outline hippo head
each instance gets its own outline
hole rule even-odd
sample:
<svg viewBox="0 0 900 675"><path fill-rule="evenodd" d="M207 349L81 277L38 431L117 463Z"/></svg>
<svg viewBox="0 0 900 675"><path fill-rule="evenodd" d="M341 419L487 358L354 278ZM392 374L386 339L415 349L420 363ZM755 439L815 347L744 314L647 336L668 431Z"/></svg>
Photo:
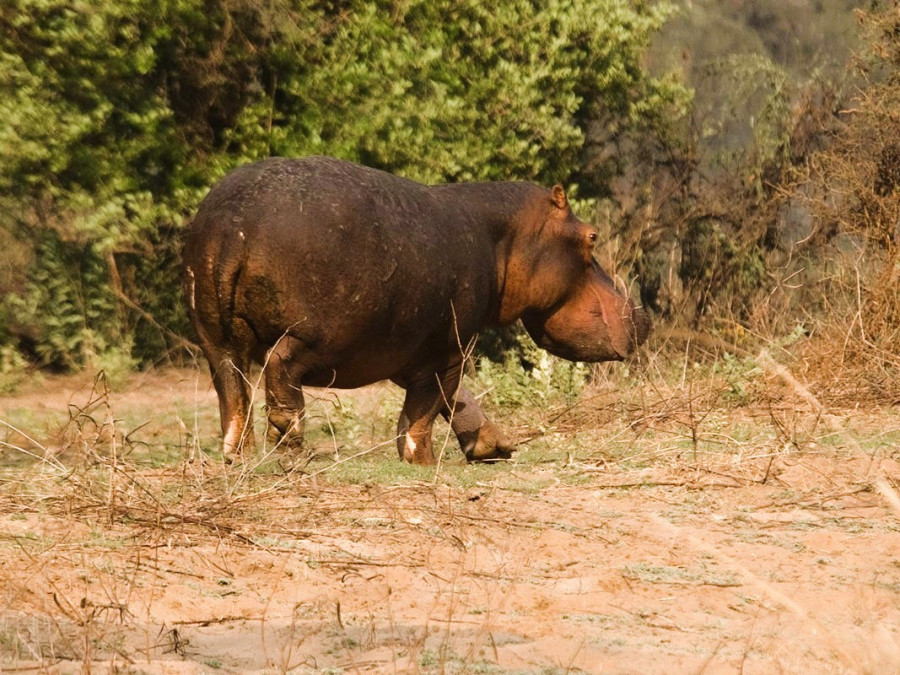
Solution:
<svg viewBox="0 0 900 675"><path fill-rule="evenodd" d="M563 189L557 185L551 190L549 200L544 199L540 217L529 229L533 229L528 287L530 299L521 316L525 328L539 346L553 354L569 360L592 362L623 359L647 338L651 324L645 312L617 290L611 278L594 259L593 250L598 234L572 214Z"/></svg>

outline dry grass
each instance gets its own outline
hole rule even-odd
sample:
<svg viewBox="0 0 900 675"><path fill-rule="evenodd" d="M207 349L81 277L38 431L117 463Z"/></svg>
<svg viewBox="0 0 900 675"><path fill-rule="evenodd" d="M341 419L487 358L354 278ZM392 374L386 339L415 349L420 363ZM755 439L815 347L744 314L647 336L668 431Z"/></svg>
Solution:
<svg viewBox="0 0 900 675"><path fill-rule="evenodd" d="M311 408L310 456L292 459L271 448L239 466L225 466L207 449L216 443L214 400L197 373L174 372L136 378L139 388L111 393L101 380L73 387L62 423L43 432L27 391L6 406L0 520L0 663L4 668L171 671L432 672L591 672L603 666L628 671L636 662L677 672L731 669L883 672L900 664L896 604L900 575L896 567L900 426L896 409L866 410L824 402L776 355L765 352L700 360L697 351L722 347L660 340L637 363L599 368L594 381L576 401L500 412L523 448L510 463L469 467L449 451L438 471L398 464L391 435L397 394L383 388L337 398L327 392ZM875 645L865 651L846 636ZM439 428L436 445L449 433Z"/></svg>

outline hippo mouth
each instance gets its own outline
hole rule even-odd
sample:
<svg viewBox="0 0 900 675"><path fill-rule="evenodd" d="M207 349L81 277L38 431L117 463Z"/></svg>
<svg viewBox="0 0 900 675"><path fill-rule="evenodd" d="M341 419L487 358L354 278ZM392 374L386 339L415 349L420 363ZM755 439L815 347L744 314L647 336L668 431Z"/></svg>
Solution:
<svg viewBox="0 0 900 675"><path fill-rule="evenodd" d="M595 362L604 361L620 361L629 356L649 335L650 322L643 309L635 307L627 298L617 296L614 301L594 293L589 307L581 306L581 311L575 306L563 306L549 316L534 315L522 317L525 327L538 346L559 357L573 361Z"/></svg>
<svg viewBox="0 0 900 675"><path fill-rule="evenodd" d="M649 334L650 322L646 313L642 308L634 306L630 301L626 301L623 306L623 311L620 313L604 304L601 305L600 318L606 327L612 347L622 360L630 355L640 345L646 340Z"/></svg>
<svg viewBox="0 0 900 675"><path fill-rule="evenodd" d="M650 324L649 318L646 313L641 307L637 307L625 297L619 295L611 302L595 290L591 289L592 293L595 297L600 310L592 309L591 313L600 318L605 327L610 344L620 359L624 359L646 340L649 334Z"/></svg>
<svg viewBox="0 0 900 675"><path fill-rule="evenodd" d="M554 355L567 360L584 362L619 361L627 356L627 351L623 354L625 345L615 345L606 332L606 323L601 312L591 312L575 325L565 322L543 321L537 320L533 317L523 318L523 322L529 334L538 346Z"/></svg>

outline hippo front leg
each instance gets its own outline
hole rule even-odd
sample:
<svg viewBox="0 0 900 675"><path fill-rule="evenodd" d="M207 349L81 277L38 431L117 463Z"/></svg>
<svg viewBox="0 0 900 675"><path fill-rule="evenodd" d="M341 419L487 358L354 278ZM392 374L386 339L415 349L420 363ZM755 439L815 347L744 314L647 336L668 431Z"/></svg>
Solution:
<svg viewBox="0 0 900 675"><path fill-rule="evenodd" d="M457 365L441 375L433 373L421 377L398 379L393 380L406 389L406 396L397 429L397 441L400 458L413 464L430 465L435 464L432 442L433 425L436 418L454 397L458 388L461 375L461 367Z"/></svg>
<svg viewBox="0 0 900 675"><path fill-rule="evenodd" d="M464 387L460 386L457 392L454 406L445 406L441 413L449 422L468 461L482 461L496 459L508 459L515 450L515 446L509 442L504 432L487 418L473 395Z"/></svg>
<svg viewBox="0 0 900 675"><path fill-rule="evenodd" d="M305 412L304 399L301 385L303 370L301 363L303 344L289 336L284 336L270 351L265 371L266 402L268 410L268 440L276 445L284 445L290 448L298 448L302 443Z"/></svg>

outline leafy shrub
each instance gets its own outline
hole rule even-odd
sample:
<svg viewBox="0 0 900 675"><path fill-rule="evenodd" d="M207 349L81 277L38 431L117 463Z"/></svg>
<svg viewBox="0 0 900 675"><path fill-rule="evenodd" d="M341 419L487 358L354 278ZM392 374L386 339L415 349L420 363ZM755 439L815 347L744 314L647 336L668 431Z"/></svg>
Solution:
<svg viewBox="0 0 900 675"><path fill-rule="evenodd" d="M589 380L590 366L583 363L573 363L553 356L538 347L524 331L520 330L511 334L515 346L494 354L494 359L484 356L478 359L476 367L477 378L481 385L489 391L492 402L503 407L517 407L523 405L542 405L556 401L570 402L581 392Z"/></svg>
<svg viewBox="0 0 900 675"><path fill-rule="evenodd" d="M108 272L103 261L89 245L63 241L50 233L46 233L36 247L35 258L28 275L25 291L22 295L9 295L5 300L6 313L24 332L42 336L35 344L35 355L42 365L60 368L74 368L85 365L91 355L100 354L121 339L117 317L117 304L109 289Z"/></svg>
<svg viewBox="0 0 900 675"><path fill-rule="evenodd" d="M518 178L581 185L587 196L606 190L604 170L580 170L580 156L594 141L593 129L651 129L671 117L686 101L686 91L670 79L650 77L642 67L642 51L672 8L668 4L605 0L543 5L507 0L489 6L477 0L413 0L384 11L382 3L363 0L332 4L302 0L172 0L10 0L0 5L0 228L5 238L26 241L25 262L10 278L0 275L0 293L17 293L2 312L13 316L17 329L0 333L0 340L47 365L77 369L93 355L130 348L136 362L151 363L178 349L186 328L177 272L180 227L211 184L235 165L271 155L331 154L427 181Z"/></svg>
<svg viewBox="0 0 900 675"><path fill-rule="evenodd" d="M0 393L13 393L29 376L25 360L21 354L16 350L8 346L4 347L0 346Z"/></svg>

